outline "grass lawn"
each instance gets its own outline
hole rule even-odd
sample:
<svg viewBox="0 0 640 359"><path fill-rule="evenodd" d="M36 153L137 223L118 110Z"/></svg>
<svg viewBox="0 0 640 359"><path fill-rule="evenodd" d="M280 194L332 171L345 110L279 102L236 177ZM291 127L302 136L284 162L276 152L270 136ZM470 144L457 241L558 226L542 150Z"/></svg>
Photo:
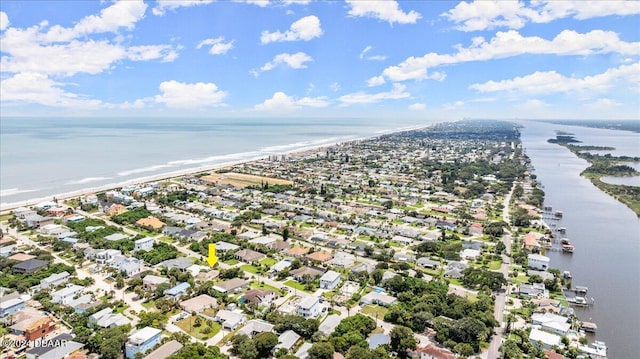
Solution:
<svg viewBox="0 0 640 359"><path fill-rule="evenodd" d="M206 315L211 317L215 317L217 310L213 308L205 308L202 313Z"/></svg>
<svg viewBox="0 0 640 359"><path fill-rule="evenodd" d="M327 291L329 292L325 292L322 294L324 298L330 299L337 295L336 291Z"/></svg>
<svg viewBox="0 0 640 359"><path fill-rule="evenodd" d="M123 306L119 306L113 309L113 313L117 314L121 314L129 307L125 305Z"/></svg>
<svg viewBox="0 0 640 359"><path fill-rule="evenodd" d="M305 285L298 282L294 280L289 280L285 282L284 283L284 284L294 289L306 292L305 287Z"/></svg>
<svg viewBox="0 0 640 359"><path fill-rule="evenodd" d="M152 301L145 302L141 304L145 309L149 310L156 309L155 305L155 301L151 300Z"/></svg>
<svg viewBox="0 0 640 359"><path fill-rule="evenodd" d="M510 279L511 283L515 284L519 284L528 283L528 281L529 277L521 273L518 276L518 277L513 278L512 276Z"/></svg>
<svg viewBox="0 0 640 359"><path fill-rule="evenodd" d="M201 317L193 316L189 316L186 318L176 322L175 324L180 328L186 332L193 337L200 340L206 340L212 337L218 333L221 328L220 324L206 319ZM196 317L200 321L200 325L196 327Z"/></svg>
<svg viewBox="0 0 640 359"><path fill-rule="evenodd" d="M239 261L235 259L229 259L229 260L222 262L228 265L231 265L232 266L238 263Z"/></svg>
<svg viewBox="0 0 640 359"><path fill-rule="evenodd" d="M259 261L260 264L265 265L269 267L270 267L277 263L277 262L275 259L267 257Z"/></svg>
<svg viewBox="0 0 640 359"><path fill-rule="evenodd" d="M264 283L260 283L259 281L252 281L250 285L252 287L250 288L259 289L266 289L271 290L277 293L281 292L279 291L281 290L275 287Z"/></svg>
<svg viewBox="0 0 640 359"><path fill-rule="evenodd" d="M561 303L561 305L567 307L568 305L568 303L563 293L561 292L550 292L550 294L549 294L552 299L559 300Z"/></svg>
<svg viewBox="0 0 640 359"><path fill-rule="evenodd" d="M258 272L258 268L252 265L243 265L240 267L243 271L255 274L259 273Z"/></svg>
<svg viewBox="0 0 640 359"><path fill-rule="evenodd" d="M163 236L159 238L159 242L160 241L170 244L175 242L177 241L173 238L168 236Z"/></svg>
<svg viewBox="0 0 640 359"><path fill-rule="evenodd" d="M495 261L490 261L487 266L489 270L496 270L500 269L502 262L497 260L493 260Z"/></svg>
<svg viewBox="0 0 640 359"><path fill-rule="evenodd" d="M388 312L388 309L382 306L378 305L367 305L361 309L361 313L376 317L377 314L378 319L384 319L384 315Z"/></svg>

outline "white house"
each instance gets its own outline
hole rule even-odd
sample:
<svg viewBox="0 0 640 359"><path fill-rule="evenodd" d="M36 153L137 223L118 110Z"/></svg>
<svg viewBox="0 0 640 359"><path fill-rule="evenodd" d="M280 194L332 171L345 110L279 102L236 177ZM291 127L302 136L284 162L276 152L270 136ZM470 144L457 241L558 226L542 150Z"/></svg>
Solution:
<svg viewBox="0 0 640 359"><path fill-rule="evenodd" d="M315 318L319 315L321 311L319 298L314 296L308 296L298 304L297 310L297 314L305 318Z"/></svg>
<svg viewBox="0 0 640 359"><path fill-rule="evenodd" d="M128 341L125 345L125 350L126 358L133 359L135 358L135 354L140 353L145 353L153 348L160 340L162 330L150 327L145 327L135 332L130 336Z"/></svg>
<svg viewBox="0 0 640 359"><path fill-rule="evenodd" d="M561 337L558 335L550 333L534 328L530 332L529 338L529 342L536 348L545 350L551 348L555 346L562 347L564 346L561 341Z"/></svg>
<svg viewBox="0 0 640 359"><path fill-rule="evenodd" d="M219 310L214 319L216 321L222 324L223 328L227 330L235 330L240 325L245 322L246 318L243 313L238 313L228 310Z"/></svg>
<svg viewBox="0 0 640 359"><path fill-rule="evenodd" d="M339 273L332 270L328 270L320 279L320 288L332 290L333 289L340 283L340 275Z"/></svg>
<svg viewBox="0 0 640 359"><path fill-rule="evenodd" d="M560 335L566 335L571 328L571 324L569 322L569 318L555 314L551 313L534 313L531 318L532 324L541 326L541 329Z"/></svg>
<svg viewBox="0 0 640 359"><path fill-rule="evenodd" d="M46 289L50 287L54 287L59 285L67 281L70 275L67 271L64 271L64 272L53 274L46 278L43 278L40 282L40 288L42 289Z"/></svg>
<svg viewBox="0 0 640 359"><path fill-rule="evenodd" d="M68 305L72 301L75 296L83 291L84 287L77 285L73 284L69 284L64 288L59 290L52 293L52 302L64 305Z"/></svg>
<svg viewBox="0 0 640 359"><path fill-rule="evenodd" d="M545 271L549 268L550 260L550 258L548 257L537 254L529 254L528 257L528 264L529 268Z"/></svg>
<svg viewBox="0 0 640 359"><path fill-rule="evenodd" d="M143 250L148 251L152 249L153 249L153 245L155 241L155 238L151 237L147 237L135 241L134 243L135 247L134 246L134 251Z"/></svg>

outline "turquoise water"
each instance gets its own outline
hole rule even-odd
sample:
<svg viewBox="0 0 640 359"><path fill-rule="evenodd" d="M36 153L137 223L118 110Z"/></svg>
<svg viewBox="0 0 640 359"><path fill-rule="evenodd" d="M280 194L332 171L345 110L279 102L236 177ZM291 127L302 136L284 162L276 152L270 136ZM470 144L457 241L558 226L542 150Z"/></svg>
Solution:
<svg viewBox="0 0 640 359"><path fill-rule="evenodd" d="M404 120L391 121L347 118L339 119L180 119L176 118L144 119L76 118L70 119L16 118L2 118L0 124L0 204L12 203L131 181L140 180L165 173L201 169L221 164L280 154L316 146L328 145L347 140L377 135L394 129L430 125L430 121Z"/></svg>

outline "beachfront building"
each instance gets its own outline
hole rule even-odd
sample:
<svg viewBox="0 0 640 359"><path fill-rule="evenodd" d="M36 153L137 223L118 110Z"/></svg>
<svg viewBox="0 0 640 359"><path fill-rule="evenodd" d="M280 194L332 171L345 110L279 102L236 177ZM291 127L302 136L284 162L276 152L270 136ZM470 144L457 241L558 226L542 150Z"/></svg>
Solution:
<svg viewBox="0 0 640 359"><path fill-rule="evenodd" d="M298 304L297 310L297 314L305 318L315 318L319 315L321 311L319 298L314 296L308 296Z"/></svg>
<svg viewBox="0 0 640 359"><path fill-rule="evenodd" d="M328 270L320 279L320 288L332 290L333 289L340 283L340 275L339 273L332 270Z"/></svg>
<svg viewBox="0 0 640 359"><path fill-rule="evenodd" d="M148 251L152 249L153 249L153 245L155 241L155 238L151 237L147 237L135 241L134 244L134 251L143 250Z"/></svg>

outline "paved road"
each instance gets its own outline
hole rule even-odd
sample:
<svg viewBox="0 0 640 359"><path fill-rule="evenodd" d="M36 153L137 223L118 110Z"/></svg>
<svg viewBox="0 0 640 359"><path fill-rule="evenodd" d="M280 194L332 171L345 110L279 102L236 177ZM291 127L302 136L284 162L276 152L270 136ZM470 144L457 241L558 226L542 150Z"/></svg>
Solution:
<svg viewBox="0 0 640 359"><path fill-rule="evenodd" d="M499 358L499 349L502 343L503 325L504 311L506 299L509 293L508 292L509 285L507 285L507 291L496 295L494 311L494 316L500 326L495 329L495 333L488 349L484 354L484 358L491 359ZM515 182L510 191L504 200L503 219L505 223L510 224L509 211L509 206L516 184ZM510 259L508 255L504 254L502 256L502 264L499 271L503 274L508 282L509 276ZM506 230L506 234L501 238L506 248L505 252L510 254L511 248L511 234L510 230Z"/></svg>

